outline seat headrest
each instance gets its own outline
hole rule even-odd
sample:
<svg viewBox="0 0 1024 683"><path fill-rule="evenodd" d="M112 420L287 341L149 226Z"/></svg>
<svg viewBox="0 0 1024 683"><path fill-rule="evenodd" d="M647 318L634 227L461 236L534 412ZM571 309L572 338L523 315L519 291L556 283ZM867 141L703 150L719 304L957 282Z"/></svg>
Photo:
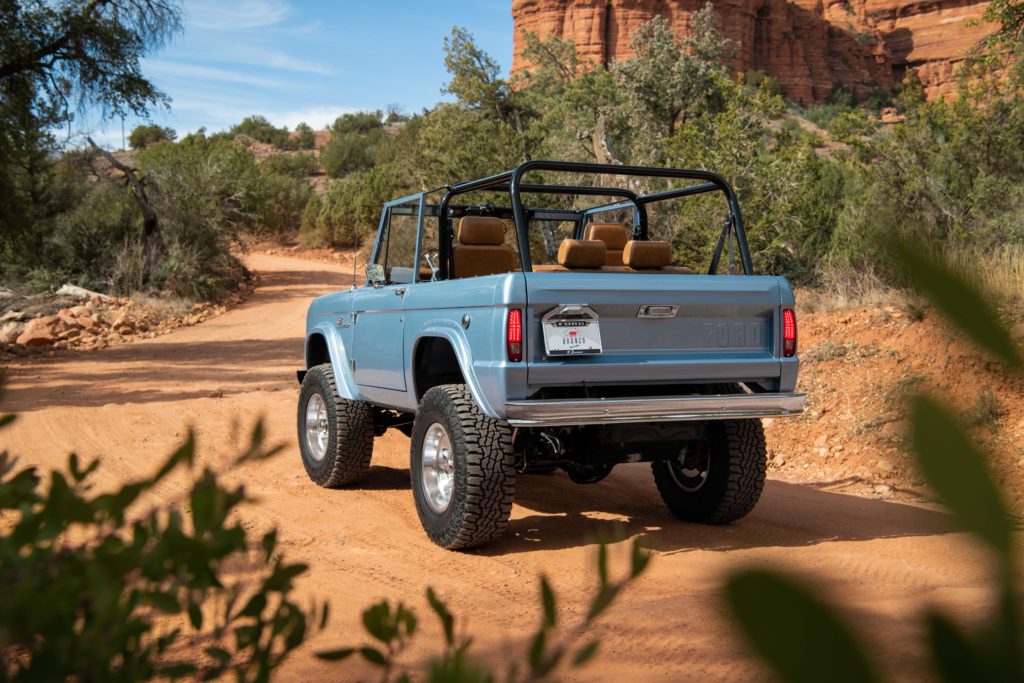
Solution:
<svg viewBox="0 0 1024 683"><path fill-rule="evenodd" d="M473 216L465 216L460 220L457 237L459 242L464 245L504 245L505 237L504 222L497 217Z"/></svg>
<svg viewBox="0 0 1024 683"><path fill-rule="evenodd" d="M627 242L629 235L624 224L616 223L597 223L586 226L583 237L586 240L600 240L604 242L609 250L622 250Z"/></svg>
<svg viewBox="0 0 1024 683"><path fill-rule="evenodd" d="M626 243L623 253L623 261L626 266L636 269L654 269L661 268L670 264L672 260L672 250L668 242L662 241L641 241L631 240Z"/></svg>
<svg viewBox="0 0 1024 683"><path fill-rule="evenodd" d="M568 268L600 268L605 265L607 249L605 243L599 240L582 240L564 239L561 244L558 253L558 264Z"/></svg>

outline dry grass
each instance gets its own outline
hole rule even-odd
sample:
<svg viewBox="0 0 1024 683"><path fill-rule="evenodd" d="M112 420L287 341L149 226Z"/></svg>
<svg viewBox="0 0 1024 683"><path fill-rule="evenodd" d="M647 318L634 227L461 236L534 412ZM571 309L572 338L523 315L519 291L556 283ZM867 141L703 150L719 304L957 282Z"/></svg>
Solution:
<svg viewBox="0 0 1024 683"><path fill-rule="evenodd" d="M825 312L860 307L895 307L904 310L911 319L920 320L926 303L911 292L891 287L872 273L832 270L826 278L829 284L823 287L798 290L796 298L800 310L806 312ZM1005 245L997 250L985 252L961 249L947 249L943 256L949 266L960 273L1001 304L1012 309L1024 309L1024 245Z"/></svg>
<svg viewBox="0 0 1024 683"><path fill-rule="evenodd" d="M1005 245L998 250L986 252L980 252L960 250L947 250L944 256L949 265L976 283L984 290L999 300L1012 305L1024 303L1024 245Z"/></svg>

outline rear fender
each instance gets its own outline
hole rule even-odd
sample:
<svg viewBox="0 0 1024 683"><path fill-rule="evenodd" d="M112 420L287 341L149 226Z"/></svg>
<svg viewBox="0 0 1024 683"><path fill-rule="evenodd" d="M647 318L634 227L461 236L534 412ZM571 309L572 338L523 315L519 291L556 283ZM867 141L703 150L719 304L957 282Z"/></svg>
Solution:
<svg viewBox="0 0 1024 683"><path fill-rule="evenodd" d="M452 347L466 385L481 411L491 418L504 419L503 413L495 409L493 403L488 398L474 369L473 357L471 349L462 327L455 321L439 319L430 322L423 328L414 345L411 358L416 359L420 343L430 338L441 338L447 340ZM415 388L415 369L411 365L407 370L407 386Z"/></svg>
<svg viewBox="0 0 1024 683"><path fill-rule="evenodd" d="M339 396L344 399L357 400L361 397L351 371L347 355L339 333L335 326L327 322L315 324L310 330L305 345L305 356L308 367L311 356L310 350L311 342L316 335L321 336L326 342Z"/></svg>

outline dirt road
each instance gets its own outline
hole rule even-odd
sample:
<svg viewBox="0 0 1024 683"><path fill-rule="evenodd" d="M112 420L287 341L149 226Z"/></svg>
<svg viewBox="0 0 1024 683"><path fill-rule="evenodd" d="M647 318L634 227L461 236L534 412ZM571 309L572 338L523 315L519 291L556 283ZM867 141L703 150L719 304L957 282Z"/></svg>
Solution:
<svg viewBox="0 0 1024 683"><path fill-rule="evenodd" d="M716 528L678 523L663 508L646 465L622 466L600 485L576 486L563 475L521 477L510 532L499 542L473 553L450 553L432 546L421 531L408 487L408 439L392 432L378 440L371 476L356 489L321 490L306 480L294 442L295 370L301 366L304 313L311 297L349 284L350 276L327 264L254 254L250 264L262 274L262 287L242 306L201 325L156 338L100 351L36 360L11 368L5 408L20 413L20 420L2 436L12 452L46 468L63 463L71 449L85 456L103 455L101 482L144 474L194 425L202 461L223 470L255 416L264 416L271 438L289 444L283 456L232 474L260 499L244 513L256 529L279 525L288 554L313 566L301 590L333 603L331 628L291 659L281 680L350 680L368 673L320 663L311 656L313 649L361 641L360 611L376 598L402 598L430 622L423 593L432 584L477 635L475 652L492 655L520 647L538 621L537 574L550 576L568 620L582 611L593 584L593 540L600 535L618 539L615 568L623 568L626 540L643 533L657 551L648 574L622 598L595 632L604 640L598 660L578 676L580 680L761 680L767 676L734 640L721 599L721 584L729 570L751 564L770 564L808 576L848 609L856 626L897 679L908 680L925 675L919 643L924 605L940 604L967 618L980 618L990 600L984 554L962 535L950 532L944 514L904 504L862 498L770 480L759 507L740 524ZM181 494L171 482L159 494L170 501Z"/></svg>

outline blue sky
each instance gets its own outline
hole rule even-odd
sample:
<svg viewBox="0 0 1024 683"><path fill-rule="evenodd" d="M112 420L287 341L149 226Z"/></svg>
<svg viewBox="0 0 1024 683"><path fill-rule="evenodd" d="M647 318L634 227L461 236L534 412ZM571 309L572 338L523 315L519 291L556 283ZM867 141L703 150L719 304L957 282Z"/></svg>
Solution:
<svg viewBox="0 0 1024 683"><path fill-rule="evenodd" d="M185 31L168 46L144 61L144 73L173 100L170 111L153 111L152 121L174 128L180 135L204 127L209 131L223 130L250 114L259 114L290 129L303 120L318 130L346 111L383 108L394 103L411 113L445 99L439 90L448 78L444 68L442 42L455 24L470 29L479 44L507 70L511 66L513 30L509 0L339 0L185 0ZM121 147L121 120L102 122L94 115L81 117L77 127L108 146ZM131 118L125 122L128 131L140 121Z"/></svg>

